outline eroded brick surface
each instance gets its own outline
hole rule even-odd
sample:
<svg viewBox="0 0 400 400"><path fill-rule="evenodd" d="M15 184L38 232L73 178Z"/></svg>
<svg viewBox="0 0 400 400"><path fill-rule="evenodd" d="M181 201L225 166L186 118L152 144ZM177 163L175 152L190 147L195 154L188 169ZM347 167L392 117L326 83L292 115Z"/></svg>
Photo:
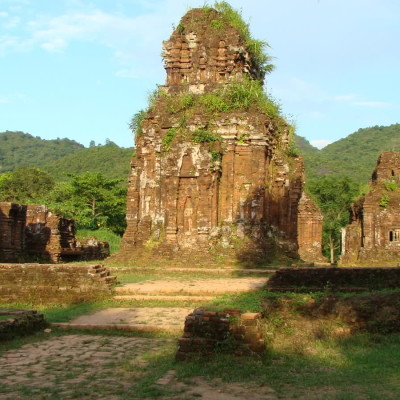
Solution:
<svg viewBox="0 0 400 400"><path fill-rule="evenodd" d="M383 152L380 156L370 184L369 192L355 203L352 208L352 223L343 230L342 251L341 263L345 265L358 264L372 265L381 264L396 264L400 262L400 152Z"/></svg>
<svg viewBox="0 0 400 400"><path fill-rule="evenodd" d="M133 159L128 192L127 211L128 226L123 239L121 255L135 257L145 252L183 260L185 253L190 263L200 257L226 254L245 263L258 260L265 261L272 253L272 246L295 257L304 255L307 260L315 261L315 257L320 258L321 215L317 207L305 206L299 211L299 203L303 193L304 175L302 159L289 153L289 128L282 119L254 109L218 112L211 115L204 112L198 97L223 89L226 84L245 77L262 81L263 75L253 57L246 49L238 30L226 24L224 29L214 29L212 21L219 18L218 12L195 9L187 13L168 41L164 43L164 57L167 80L144 119L136 141L136 158ZM190 101L182 102L185 94ZM198 103L192 107L190 100Z"/></svg>
<svg viewBox="0 0 400 400"><path fill-rule="evenodd" d="M58 216L43 205L23 205L6 202L0 202L0 262L46 261L56 263L61 261L102 259L109 255L109 247L107 242L103 242L92 239L77 240L75 236L76 230L74 220Z"/></svg>

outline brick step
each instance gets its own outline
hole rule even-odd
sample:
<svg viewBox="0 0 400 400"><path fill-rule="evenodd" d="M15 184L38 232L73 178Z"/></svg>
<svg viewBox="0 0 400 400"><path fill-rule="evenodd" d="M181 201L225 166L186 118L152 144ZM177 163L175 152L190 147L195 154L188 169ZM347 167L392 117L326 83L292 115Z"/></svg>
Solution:
<svg viewBox="0 0 400 400"><path fill-rule="evenodd" d="M101 278L99 280L104 282L108 284L112 284L116 282L117 279L116 276L112 276L108 275L110 276L99 277Z"/></svg>
<svg viewBox="0 0 400 400"><path fill-rule="evenodd" d="M370 288L366 287L328 287L330 288L324 287L298 287L292 286L294 287L268 287L268 290L272 292L279 292L277 293L286 292L304 293L313 292L353 292L357 293L366 292L370 291Z"/></svg>
<svg viewBox="0 0 400 400"><path fill-rule="evenodd" d="M274 274L279 268L269 269L246 269L224 268L194 268L190 267L186 268L182 267L153 268L146 267L106 267L113 273L158 273L161 275L164 273L172 273L174 272L191 274L196 273L203 273L209 275L240 276L255 275L266 276Z"/></svg>
<svg viewBox="0 0 400 400"><path fill-rule="evenodd" d="M184 301L201 302L212 301L216 296L198 296L192 295L194 296L185 295L187 296L181 295L153 295L137 294L135 295L119 295L113 296L113 299L118 300L124 300L128 301L133 300L151 300L174 301Z"/></svg>
<svg viewBox="0 0 400 400"><path fill-rule="evenodd" d="M113 330L134 332L155 333L181 333L183 329L183 322L182 326L170 325L153 325L131 324L85 324L63 323L51 323L49 327L54 327L62 329L81 330L91 330L95 329L106 330Z"/></svg>
<svg viewBox="0 0 400 400"><path fill-rule="evenodd" d="M97 275L101 277L101 278L106 277L110 275L110 271L109 271L105 269L99 272L98 273Z"/></svg>
<svg viewBox="0 0 400 400"><path fill-rule="evenodd" d="M239 277L237 278L220 278L216 279L208 278L176 279L165 279L153 280L135 283L127 283L120 287L115 287L115 294L120 295L164 295L203 296L213 296L225 294L232 294L256 291L260 290L266 286L268 279L267 277Z"/></svg>

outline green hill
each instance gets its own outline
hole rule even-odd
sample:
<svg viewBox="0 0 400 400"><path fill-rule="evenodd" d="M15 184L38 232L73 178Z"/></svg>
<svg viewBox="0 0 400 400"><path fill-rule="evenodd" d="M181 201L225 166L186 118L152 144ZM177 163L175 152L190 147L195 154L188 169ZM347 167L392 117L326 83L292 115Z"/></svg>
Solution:
<svg viewBox="0 0 400 400"><path fill-rule="evenodd" d="M35 137L27 133L7 131L0 133L0 174L5 172L12 171L22 166L32 166L48 172L57 180L63 180L67 179L69 174L78 174L86 172L102 173L107 179L122 179L126 181L130 170L130 161L134 152L134 148L122 148L112 142L108 142L105 146L94 146L86 148L81 144L69 139L44 140L39 137Z"/></svg>
<svg viewBox="0 0 400 400"><path fill-rule="evenodd" d="M84 148L84 146L72 140L68 139L45 140L26 133L20 132L7 131L5 132L0 132L0 173L11 171L20 166L38 166L47 162L59 159L67 155L75 152Z"/></svg>
<svg viewBox="0 0 400 400"><path fill-rule="evenodd" d="M128 175L130 170L130 162L134 152L134 148L121 148L112 142L102 146L96 146L83 149L68 155L58 160L40 166L40 168L52 174L56 180L64 180L68 178L68 174L80 174L86 172L98 172L110 179L123 179L127 182Z"/></svg>
<svg viewBox="0 0 400 400"><path fill-rule="evenodd" d="M301 136L295 135L295 141L296 145L304 157L304 155L310 155L318 153L319 151L316 147L312 146L310 142L305 138Z"/></svg>
<svg viewBox="0 0 400 400"><path fill-rule="evenodd" d="M320 150L315 151L306 146L305 148L299 146L301 152L304 157L307 177L312 178L317 178L322 175L344 175L359 183L366 183L368 182L375 167L379 154L383 151L400 151L400 124L394 124L389 126L377 126L361 129L345 138L331 144Z"/></svg>
<svg viewBox="0 0 400 400"><path fill-rule="evenodd" d="M65 180L69 174L79 174L85 172L99 172L109 179L126 179L129 173L130 161L134 152L134 148L121 148L112 142L105 145L86 148L82 145L70 139L45 140L26 133L8 131L0 133L0 173L11 171L20 166L35 166L52 174L56 180ZM378 157L382 151L400 151L400 124L395 124L388 126L376 126L359 130L345 138L331 144L320 150L314 147L304 138L299 136L295 137L297 147L304 158L307 178L312 179L327 175L339 176L344 175L359 183L367 183L370 178Z"/></svg>

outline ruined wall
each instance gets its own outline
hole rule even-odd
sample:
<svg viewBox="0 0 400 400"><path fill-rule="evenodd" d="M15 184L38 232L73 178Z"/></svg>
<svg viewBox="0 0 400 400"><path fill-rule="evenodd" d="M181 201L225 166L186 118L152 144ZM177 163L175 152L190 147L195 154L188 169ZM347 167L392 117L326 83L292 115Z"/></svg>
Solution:
<svg viewBox="0 0 400 400"><path fill-rule="evenodd" d="M299 255L302 260L310 262L326 262L326 259L322 255L322 245L321 241L322 235L322 229L323 217L321 212L317 205L303 192L299 201L298 210L298 235Z"/></svg>
<svg viewBox="0 0 400 400"><path fill-rule="evenodd" d="M115 280L115 277L110 276L110 272L101 265L51 264L0 264L0 303L18 303L23 302L27 303L42 304L49 302L64 304L78 303L84 301L91 301L111 294L111 287Z"/></svg>
<svg viewBox="0 0 400 400"><path fill-rule="evenodd" d="M298 256L298 207L303 188L304 174L302 160L289 154L289 127L275 111L263 111L254 104L249 104L246 109L220 109L214 112L210 110L210 94L223 94L233 85L263 79L263 74L252 56L246 49L244 41L238 31L227 23L220 29L212 28L222 15L213 10L193 9L185 15L169 40L164 43L164 56L167 79L147 113L136 139L136 157L133 161L128 191L127 212L127 227L122 244L122 254L136 256L146 250L163 256L180 257L184 254L203 256L213 251L218 254L234 252L239 260L246 262L253 258L266 260L271 246L277 246L294 256ZM303 217L301 236L308 229Z"/></svg>
<svg viewBox="0 0 400 400"><path fill-rule="evenodd" d="M96 241L77 241L75 237L75 224L74 220L58 216L49 210L43 205L22 205L0 201L0 262L21 262L25 260L47 261L56 263L61 261L103 259L109 255L109 248L108 243Z"/></svg>
<svg viewBox="0 0 400 400"><path fill-rule="evenodd" d="M353 205L351 224L342 231L343 244L341 261L342 265L352 265L363 264L367 265L382 264L396 264L400 262L400 152L383 152L380 156L371 180L369 192Z"/></svg>
<svg viewBox="0 0 400 400"><path fill-rule="evenodd" d="M243 313L238 309L227 309L217 312L200 307L196 309L186 317L185 322L183 337L179 339L179 347L176 354L176 360L187 360L200 355L210 355L216 352L234 354L239 356L244 355L253 355L264 356L266 349L261 322L261 315L258 313Z"/></svg>
<svg viewBox="0 0 400 400"><path fill-rule="evenodd" d="M17 204L0 202L0 261L7 262L14 262L19 260L22 256L23 240L23 236L26 218L26 206Z"/></svg>

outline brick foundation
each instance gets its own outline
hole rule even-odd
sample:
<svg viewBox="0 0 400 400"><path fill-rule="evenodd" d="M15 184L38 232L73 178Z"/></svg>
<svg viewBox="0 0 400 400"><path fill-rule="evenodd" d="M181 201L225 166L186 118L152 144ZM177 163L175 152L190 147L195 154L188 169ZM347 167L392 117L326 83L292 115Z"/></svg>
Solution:
<svg viewBox="0 0 400 400"><path fill-rule="evenodd" d="M27 335L44 328L48 325L44 319L43 314L39 313L35 310L6 310L4 311L0 310L0 317L8 316L9 318L0 320L0 340L8 340L13 338L19 336Z"/></svg>
<svg viewBox="0 0 400 400"><path fill-rule="evenodd" d="M179 339L179 348L176 355L176 360L184 360L189 359L195 355L210 355L216 352L224 352L233 353L237 355L263 355L265 352L265 345L262 335L260 321L260 314L256 313L246 313L242 314L240 310L236 309L228 309L218 312L207 310L201 307L196 309L186 317L183 337Z"/></svg>
<svg viewBox="0 0 400 400"><path fill-rule="evenodd" d="M269 279L267 286L269 290L282 291L308 291L363 291L385 289L395 289L400 287L400 267L390 267L370 268L366 267L360 268L317 267L316 267L309 268L283 268L275 272L273 276Z"/></svg>
<svg viewBox="0 0 400 400"><path fill-rule="evenodd" d="M0 303L30 302L34 303L47 302L54 302L66 304L92 300L111 293L110 288L115 278L110 276L110 272L101 265L47 264L0 264Z"/></svg>

